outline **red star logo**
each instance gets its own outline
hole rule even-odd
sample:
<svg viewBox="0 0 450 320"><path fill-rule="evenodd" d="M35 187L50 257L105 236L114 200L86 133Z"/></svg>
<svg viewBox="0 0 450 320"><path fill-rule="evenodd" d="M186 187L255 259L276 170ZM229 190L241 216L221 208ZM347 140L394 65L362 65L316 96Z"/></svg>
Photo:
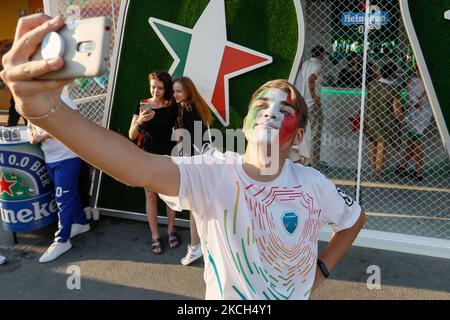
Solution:
<svg viewBox="0 0 450 320"><path fill-rule="evenodd" d="M6 179L3 174L4 173L1 173L0 178L0 195L1 195L5 192L11 196L13 196L13 191L12 193L11 187L15 185L16 183L16 181L12 181L6 180Z"/></svg>
<svg viewBox="0 0 450 320"><path fill-rule="evenodd" d="M358 132L360 129L360 115L359 113L354 117L349 117L348 119L350 122L352 126L352 132Z"/></svg>
<svg viewBox="0 0 450 320"><path fill-rule="evenodd" d="M222 119L227 123L229 122L228 115L228 82L227 84L228 79L234 72L243 73L248 69L250 69L254 66L263 64L271 60L240 49L238 46L225 46L224 52L211 101Z"/></svg>

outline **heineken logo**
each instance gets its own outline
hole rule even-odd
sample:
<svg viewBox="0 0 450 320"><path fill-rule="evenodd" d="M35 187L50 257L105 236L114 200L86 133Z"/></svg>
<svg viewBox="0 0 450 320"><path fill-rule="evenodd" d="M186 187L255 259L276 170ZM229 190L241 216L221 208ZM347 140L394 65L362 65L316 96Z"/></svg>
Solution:
<svg viewBox="0 0 450 320"><path fill-rule="evenodd" d="M212 111L225 127L229 125L229 93L228 80L234 77L272 63L272 57L245 47L227 40L227 32L224 0L211 0L193 28L191 29L152 17L149 19L149 23L172 56L174 61L169 71L174 78L185 75L191 78L209 105Z"/></svg>
<svg viewBox="0 0 450 320"><path fill-rule="evenodd" d="M58 209L54 196L54 190L52 182L48 175L44 160L36 155L32 154L2 150L0 154L0 215L4 228L9 231L16 232L23 232L38 229L47 225L53 222L57 219L57 213ZM37 146L30 146L30 151L37 151L32 148L40 148Z"/></svg>

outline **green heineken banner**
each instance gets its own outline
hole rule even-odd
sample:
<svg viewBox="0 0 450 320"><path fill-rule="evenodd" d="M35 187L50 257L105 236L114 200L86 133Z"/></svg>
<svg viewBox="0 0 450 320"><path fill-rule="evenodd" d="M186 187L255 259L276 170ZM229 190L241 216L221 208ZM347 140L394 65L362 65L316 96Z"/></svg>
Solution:
<svg viewBox="0 0 450 320"><path fill-rule="evenodd" d="M450 156L450 138L449 134L450 122L450 66L449 62L450 52L450 8L450 0L435 0L431 1L415 0L401 0L400 3L405 26L415 54L433 109L445 147Z"/></svg>
<svg viewBox="0 0 450 320"><path fill-rule="evenodd" d="M208 104L215 117L214 127L221 129L228 128L241 128L251 95L260 85L269 80L280 78L288 79L293 82L298 72L304 41L304 23L300 0L155 0L151 1L131 0L123 0L122 4L116 39L116 44L107 103L108 111L106 126L111 129L127 137L134 107L140 99L149 97L148 73L157 70L166 70L175 78L184 75L191 78ZM103 174L100 179L97 205L99 208L130 212L145 212L144 192L139 188L130 188Z"/></svg>

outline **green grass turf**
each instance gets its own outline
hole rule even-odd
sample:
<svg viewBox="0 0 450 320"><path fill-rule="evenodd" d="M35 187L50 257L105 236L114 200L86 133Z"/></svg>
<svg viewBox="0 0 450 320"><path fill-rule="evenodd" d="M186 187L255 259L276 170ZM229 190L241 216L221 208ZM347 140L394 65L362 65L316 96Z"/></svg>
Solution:
<svg viewBox="0 0 450 320"><path fill-rule="evenodd" d="M450 0L431 0L426 1L420 0L409 0L409 7L411 16L418 39L427 64L428 69L446 122L447 128L450 128L450 21L444 19L444 12L450 9Z"/></svg>

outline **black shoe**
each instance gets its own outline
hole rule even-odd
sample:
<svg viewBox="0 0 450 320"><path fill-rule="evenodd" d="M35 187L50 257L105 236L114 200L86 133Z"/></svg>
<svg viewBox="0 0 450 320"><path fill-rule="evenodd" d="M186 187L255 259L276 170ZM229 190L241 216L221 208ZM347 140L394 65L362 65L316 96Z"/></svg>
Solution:
<svg viewBox="0 0 450 320"><path fill-rule="evenodd" d="M424 180L424 178L422 174L423 173L420 173L416 171L413 173L413 177L417 180L419 181L419 182Z"/></svg>
<svg viewBox="0 0 450 320"><path fill-rule="evenodd" d="M404 177L407 176L407 172L406 169L400 166L395 170L395 173L399 175L400 176Z"/></svg>

